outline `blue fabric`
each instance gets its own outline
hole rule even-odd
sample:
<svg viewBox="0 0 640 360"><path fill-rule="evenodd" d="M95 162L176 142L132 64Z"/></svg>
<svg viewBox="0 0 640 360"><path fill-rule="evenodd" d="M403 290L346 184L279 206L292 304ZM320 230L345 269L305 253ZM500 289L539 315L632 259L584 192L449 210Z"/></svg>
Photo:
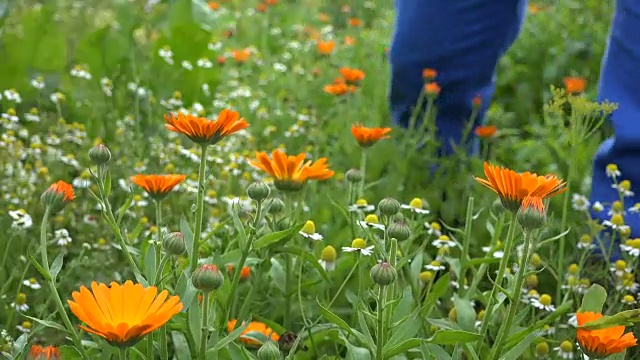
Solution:
<svg viewBox="0 0 640 360"><path fill-rule="evenodd" d="M432 68L438 71L437 81L442 88L438 100L437 134L443 145L441 152L445 155L452 153L451 143L458 143L472 110L471 102L474 96L481 95L483 106L479 118L481 119L493 94L495 85L495 69L498 61L518 35L526 12L526 0L396 0L396 25L390 50L391 80L389 95L392 119L396 124L407 126L412 109L423 86L422 69ZM592 201L611 202L618 198L616 190L611 187L612 182L605 174L605 166L610 163L618 164L623 179L630 180L638 195L626 199L627 208L640 200L640 98L640 0L617 0L609 41L603 62L599 92L600 99L619 103L619 108L611 118L616 137L603 142L594 159ZM640 216L628 213L625 219L634 236L640 236ZM609 219L607 207L603 212L593 214L596 218Z"/></svg>

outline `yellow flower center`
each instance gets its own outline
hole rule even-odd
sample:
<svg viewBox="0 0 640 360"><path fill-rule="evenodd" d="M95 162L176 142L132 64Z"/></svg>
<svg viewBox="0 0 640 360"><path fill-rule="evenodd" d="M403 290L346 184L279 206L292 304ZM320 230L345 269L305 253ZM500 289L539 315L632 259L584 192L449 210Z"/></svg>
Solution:
<svg viewBox="0 0 640 360"><path fill-rule="evenodd" d="M10 108L7 110L7 114L11 116L16 116L16 110L14 108Z"/></svg>
<svg viewBox="0 0 640 360"><path fill-rule="evenodd" d="M617 172L618 170L618 166L615 164L608 164L606 167L607 171L612 172Z"/></svg>
<svg viewBox="0 0 640 360"><path fill-rule="evenodd" d="M618 214L614 214L610 219L611 223L617 226L621 226L624 225L624 219L622 215Z"/></svg>
<svg viewBox="0 0 640 360"><path fill-rule="evenodd" d="M16 298L16 304L21 305L25 304L27 300L27 298L26 294L20 292Z"/></svg>
<svg viewBox="0 0 640 360"><path fill-rule="evenodd" d="M485 315L485 310L480 310L477 315L478 320L483 320Z"/></svg>
<svg viewBox="0 0 640 360"><path fill-rule="evenodd" d="M574 286L578 285L579 281L575 276L569 276L567 280L567 284L570 286Z"/></svg>
<svg viewBox="0 0 640 360"><path fill-rule="evenodd" d="M333 262L335 261L337 257L337 253L334 247L330 245L325 247L322 251L321 255L321 259L327 262Z"/></svg>
<svg viewBox="0 0 640 360"><path fill-rule="evenodd" d="M306 221L306 222L301 230L304 233L309 234L313 234L316 232L316 228L314 222L310 220Z"/></svg>
<svg viewBox="0 0 640 360"><path fill-rule="evenodd" d="M217 193L215 190L208 190L207 193L207 197L211 197L210 198L216 197Z"/></svg>
<svg viewBox="0 0 640 360"><path fill-rule="evenodd" d="M635 297L634 299L633 295L628 294L623 297L623 302L627 303L631 303L635 302Z"/></svg>
<svg viewBox="0 0 640 360"><path fill-rule="evenodd" d="M432 281L434 277L434 276L433 272L429 271L424 271L420 273L419 276L420 281L424 283L428 283Z"/></svg>
<svg viewBox="0 0 640 360"><path fill-rule="evenodd" d="M567 340L565 340L560 344L560 348L563 352L570 353L568 352L573 352L573 343Z"/></svg>
<svg viewBox="0 0 640 360"><path fill-rule="evenodd" d="M104 238L100 238L98 241L98 245L101 245L102 246L106 244L106 240Z"/></svg>
<svg viewBox="0 0 640 360"><path fill-rule="evenodd" d="M149 221L148 217L144 216L140 219L140 223L143 224L147 224Z"/></svg>
<svg viewBox="0 0 640 360"><path fill-rule="evenodd" d="M624 210L624 206L621 201L614 201L612 204L611 208L614 212L618 212L618 213L623 211Z"/></svg>
<svg viewBox="0 0 640 360"><path fill-rule="evenodd" d="M377 215L373 214L370 214L366 216L364 221L367 223L369 223L378 224L379 222Z"/></svg>
<svg viewBox="0 0 640 360"><path fill-rule="evenodd" d="M142 200L142 196L140 195L135 195L134 197L134 201L136 202L140 202Z"/></svg>
<svg viewBox="0 0 640 360"><path fill-rule="evenodd" d="M528 296L532 296L536 297L540 294L534 289L531 289L530 291L529 289Z"/></svg>
<svg viewBox="0 0 640 360"><path fill-rule="evenodd" d="M626 262L623 260L617 260L614 265L616 270L621 271L625 270L627 266Z"/></svg>
<svg viewBox="0 0 640 360"><path fill-rule="evenodd" d="M421 209L423 208L423 204L421 199L417 198L415 198L410 201L409 206L413 208Z"/></svg>
<svg viewBox="0 0 640 360"><path fill-rule="evenodd" d="M526 279L526 283L528 287L535 287L537 286L539 282L538 278L536 274L530 274L532 275L528 275Z"/></svg>
<svg viewBox="0 0 640 360"><path fill-rule="evenodd" d="M450 238L446 235L440 235L439 238L440 241L450 241Z"/></svg>
<svg viewBox="0 0 640 360"><path fill-rule="evenodd" d="M637 238L630 241L632 247L636 249L640 249L640 238Z"/></svg>
<svg viewBox="0 0 640 360"><path fill-rule="evenodd" d="M430 265L434 267L438 267L442 265L441 264L439 261L435 260L431 262Z"/></svg>
<svg viewBox="0 0 640 360"><path fill-rule="evenodd" d="M592 241L592 239L590 235L588 234L583 234L580 239L580 242L583 244L590 244Z"/></svg>
<svg viewBox="0 0 640 360"><path fill-rule="evenodd" d="M352 241L351 246L352 248L361 249L365 248L366 244L365 240L361 238L357 238Z"/></svg>
<svg viewBox="0 0 640 360"><path fill-rule="evenodd" d="M364 206L368 205L368 204L367 200L363 199L359 199L356 201L356 205L360 206Z"/></svg>
<svg viewBox="0 0 640 360"><path fill-rule="evenodd" d="M454 308L452 308L449 313L448 316L450 320L454 322L457 321L457 310Z"/></svg>
<svg viewBox="0 0 640 360"><path fill-rule="evenodd" d="M32 325L32 323L28 321L24 321L21 326L26 329L31 329Z"/></svg>
<svg viewBox="0 0 640 360"><path fill-rule="evenodd" d="M438 249L438 256L442 257L448 255L449 253L449 249L447 247L443 247Z"/></svg>
<svg viewBox="0 0 640 360"><path fill-rule="evenodd" d="M441 226L440 224L436 222L432 222L430 225L431 229L439 231L441 230Z"/></svg>
<svg viewBox="0 0 640 360"><path fill-rule="evenodd" d="M36 284L37 282L38 281L34 278L31 278L28 280L30 284Z"/></svg>
<svg viewBox="0 0 640 360"><path fill-rule="evenodd" d="M552 298L550 295L546 294L542 294L539 299L540 304L545 305L543 306L548 306L552 304Z"/></svg>
<svg viewBox="0 0 640 360"><path fill-rule="evenodd" d="M550 348L548 343L543 341L543 342L538 343L535 348L536 354L537 355L541 357L546 356L549 352Z"/></svg>
<svg viewBox="0 0 640 360"><path fill-rule="evenodd" d="M579 272L579 268L578 264L572 263L574 264L570 264L568 268L568 273L571 274L575 275L576 274Z"/></svg>
<svg viewBox="0 0 640 360"><path fill-rule="evenodd" d="M540 256L536 253L533 253L531 258L530 260L530 264L535 267L539 266L541 264L541 260Z"/></svg>
<svg viewBox="0 0 640 360"><path fill-rule="evenodd" d="M619 188L626 191L629 191L631 187L631 184L629 180L622 180L618 185Z"/></svg>
<svg viewBox="0 0 640 360"><path fill-rule="evenodd" d="M149 230L150 232L154 234L157 233L158 229L158 227L154 225L155 226L151 226Z"/></svg>

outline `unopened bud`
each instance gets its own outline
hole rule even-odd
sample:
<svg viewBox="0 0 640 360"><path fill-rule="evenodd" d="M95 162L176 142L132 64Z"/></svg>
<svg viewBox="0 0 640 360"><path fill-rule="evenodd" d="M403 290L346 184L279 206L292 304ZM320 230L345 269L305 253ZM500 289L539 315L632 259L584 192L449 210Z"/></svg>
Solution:
<svg viewBox="0 0 640 360"><path fill-rule="evenodd" d="M183 234L180 232L173 232L164 236L163 241L163 247L166 252L171 255L179 255L183 254L186 250L186 245Z"/></svg>
<svg viewBox="0 0 640 360"><path fill-rule="evenodd" d="M108 148L103 144L98 144L90 149L88 153L89 159L96 165L103 165L108 163L111 159L111 154Z"/></svg>
<svg viewBox="0 0 640 360"><path fill-rule="evenodd" d="M204 292L208 293L219 288L224 282L224 276L220 272L216 266L211 264L204 264L194 271L192 278L192 282L195 288Z"/></svg>
<svg viewBox="0 0 640 360"><path fill-rule="evenodd" d="M283 201L279 198L272 198L267 201L268 212L271 214L279 214L283 211L285 206Z"/></svg>
<svg viewBox="0 0 640 360"><path fill-rule="evenodd" d="M530 230L540 229L546 222L546 214L542 200L540 197L526 196L522 204L517 213L517 219L523 229Z"/></svg>
<svg viewBox="0 0 640 360"><path fill-rule="evenodd" d="M282 354L278 347L276 343L272 341L267 341L257 350L257 356L258 360L278 360L282 359Z"/></svg>
<svg viewBox="0 0 640 360"><path fill-rule="evenodd" d="M379 202L378 207L379 210L382 215L391 216L395 215L399 212L401 208L401 205L396 199L389 197L383 199Z"/></svg>
<svg viewBox="0 0 640 360"><path fill-rule="evenodd" d="M374 265L370 272L370 276L375 283L381 286L385 286L390 284L394 282L397 278L397 272L388 262L384 262Z"/></svg>
<svg viewBox="0 0 640 360"><path fill-rule="evenodd" d="M261 201L265 199L269 196L270 192L270 188L266 183L259 181L260 182L255 182L251 184L247 188L247 195L252 199L256 201Z"/></svg>
<svg viewBox="0 0 640 360"><path fill-rule="evenodd" d="M346 172L345 176L347 180L348 181L352 183L357 183L361 182L363 178L362 174L359 170L355 169L351 169Z"/></svg>
<svg viewBox="0 0 640 360"><path fill-rule="evenodd" d="M406 240L406 239L410 238L411 234L411 230L407 224L403 222L394 222L389 226L388 230L388 234L390 238L394 238L400 241Z"/></svg>

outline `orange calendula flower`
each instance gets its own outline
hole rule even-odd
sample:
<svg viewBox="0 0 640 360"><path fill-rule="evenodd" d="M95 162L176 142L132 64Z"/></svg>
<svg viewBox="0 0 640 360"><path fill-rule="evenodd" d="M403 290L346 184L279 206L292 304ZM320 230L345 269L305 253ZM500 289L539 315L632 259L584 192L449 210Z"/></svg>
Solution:
<svg viewBox="0 0 640 360"><path fill-rule="evenodd" d="M249 58L251 54L249 48L244 48L246 49L232 50L233 56L236 62L241 63L246 62ZM265 7L266 9L266 4Z"/></svg>
<svg viewBox="0 0 640 360"><path fill-rule="evenodd" d="M219 9L221 5L217 2L213 1L209 1L208 4L209 9L214 11Z"/></svg>
<svg viewBox="0 0 640 360"><path fill-rule="evenodd" d="M489 138L495 136L497 130L496 126L492 125L485 125L483 126L478 126L474 128L474 134L479 137L482 138Z"/></svg>
<svg viewBox="0 0 640 360"><path fill-rule="evenodd" d="M145 190L150 196L156 200L161 200L179 184L186 179L186 175L176 175L172 174L162 175L145 175L139 174L131 177L131 181Z"/></svg>
<svg viewBox="0 0 640 360"><path fill-rule="evenodd" d="M353 27L359 27L361 24L361 20L357 18L350 18L348 21L349 25Z"/></svg>
<svg viewBox="0 0 640 360"><path fill-rule="evenodd" d="M576 94L584 92L584 91L586 87L586 81L584 78L580 77L565 77L563 80L564 85L566 92L572 94Z"/></svg>
<svg viewBox="0 0 640 360"><path fill-rule="evenodd" d="M265 323L255 321L251 321L239 337L240 341L248 345L261 345L261 343L254 339L250 337L252 334L259 334L271 339L276 342L279 340L279 335L275 331L268 327ZM232 332L236 327L237 322L236 318L228 321L227 327L229 332ZM241 324L244 325L245 323Z"/></svg>
<svg viewBox="0 0 640 360"><path fill-rule="evenodd" d="M44 347L40 345L32 345L27 355L27 360L61 360L61 354L58 348L54 346L50 346Z"/></svg>
<svg viewBox="0 0 640 360"><path fill-rule="evenodd" d="M177 116L173 114L165 115L165 127L171 131L183 134L196 143L202 145L212 145L220 141L225 137L248 127L249 125L244 118L240 118L239 113L235 111L225 109L221 111L216 120L211 120L189 114L178 113Z"/></svg>
<svg viewBox="0 0 640 360"><path fill-rule="evenodd" d="M325 180L331 178L335 173L327 167L327 158L321 158L314 162L310 160L305 161L306 157L305 153L301 153L296 156L289 156L283 151L277 149L272 152L271 157L265 152L256 152L256 160L248 159L248 162L254 167L264 171L274 178L274 184L277 189L284 191L296 191L301 189L307 180Z"/></svg>
<svg viewBox="0 0 640 360"><path fill-rule="evenodd" d="M248 266L244 266L241 270L240 275L240 279L245 280L249 278L251 273L251 268ZM230 275L232 275L234 267L232 264L228 264L230 265L227 265L227 270Z"/></svg>
<svg viewBox="0 0 640 360"><path fill-rule="evenodd" d="M361 81L365 78L365 73L361 70L353 68L343 67L339 69L339 71L344 79L349 83L356 84L354 83L358 83Z"/></svg>
<svg viewBox="0 0 640 360"><path fill-rule="evenodd" d="M427 95L436 96L440 93L441 89L439 85L435 82L430 82L425 85L425 93L426 91Z"/></svg>
<svg viewBox="0 0 640 360"><path fill-rule="evenodd" d="M614 354L622 352L627 348L637 345L637 340L632 332L624 334L625 326L615 326L607 328L595 330L577 329L577 340L584 353L591 358L598 359L602 359ZM603 314L591 312L576 312L578 326L582 326L589 322L602 318Z"/></svg>
<svg viewBox="0 0 640 360"><path fill-rule="evenodd" d="M63 209L66 204L74 200L75 196L73 186L61 180L51 185L50 185L48 189L44 191L41 197L41 201L45 207L49 207L53 211L59 211Z"/></svg>
<svg viewBox="0 0 640 360"><path fill-rule="evenodd" d="M366 148L371 146L382 139L390 138L387 134L393 129L389 128L383 128L379 127L375 128L368 128L363 126L359 123L351 126L351 132L354 137L359 144L361 146Z"/></svg>
<svg viewBox="0 0 640 360"><path fill-rule="evenodd" d="M156 287L144 287L129 280L122 285L112 281L109 288L106 284L94 282L91 283L91 291L84 286L72 293L73 300L68 300L71 312L88 326L79 326L84 330L102 337L113 345L121 347L131 346L138 342L143 336L161 327L175 315L181 311L183 307L178 296L169 296L166 290L159 293Z"/></svg>
<svg viewBox="0 0 640 360"><path fill-rule="evenodd" d="M352 85L347 84L342 81L343 82L335 82L332 84L326 85L322 88L324 92L332 95L339 96L345 95L349 93L353 93L356 91L356 87Z"/></svg>
<svg viewBox="0 0 640 360"><path fill-rule="evenodd" d="M429 68L425 68L427 69L423 69L422 75L425 80L430 81L431 81L436 78L437 74L437 71L433 69Z"/></svg>
<svg viewBox="0 0 640 360"><path fill-rule="evenodd" d="M566 190L565 182L553 175L542 176L529 172L521 173L484 162L484 172L487 179L474 178L480 183L498 194L504 207L513 213L517 212L526 196L538 197L542 199L560 194Z"/></svg>
<svg viewBox="0 0 640 360"><path fill-rule="evenodd" d="M335 42L330 40L328 41L324 41L318 40L317 43L317 49L319 54L324 55L329 55L333 53L335 46Z"/></svg>

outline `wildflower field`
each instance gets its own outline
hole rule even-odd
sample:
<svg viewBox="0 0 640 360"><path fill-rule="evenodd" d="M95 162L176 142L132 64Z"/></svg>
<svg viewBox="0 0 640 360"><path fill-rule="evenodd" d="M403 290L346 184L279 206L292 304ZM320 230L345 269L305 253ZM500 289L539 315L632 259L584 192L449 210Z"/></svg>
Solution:
<svg viewBox="0 0 640 360"><path fill-rule="evenodd" d="M639 240L631 236L640 208L632 201L634 186L616 164L592 169L592 159L600 143L613 133L605 119L617 104L595 102L599 70L613 8L611 2L568 0L531 3L521 36L499 64L495 98L491 100L471 99L474 110L465 133L474 146L458 146L452 156L439 157L435 123L438 96L448 91L438 84L438 69L425 69L422 105L408 129L393 126L388 109L389 67L387 57L394 21L392 0L189 0L0 1L0 276L0 359L356 359L640 359L636 348ZM591 173L607 174L618 198L589 200ZM489 109L481 127L472 125L479 109Z"/></svg>

